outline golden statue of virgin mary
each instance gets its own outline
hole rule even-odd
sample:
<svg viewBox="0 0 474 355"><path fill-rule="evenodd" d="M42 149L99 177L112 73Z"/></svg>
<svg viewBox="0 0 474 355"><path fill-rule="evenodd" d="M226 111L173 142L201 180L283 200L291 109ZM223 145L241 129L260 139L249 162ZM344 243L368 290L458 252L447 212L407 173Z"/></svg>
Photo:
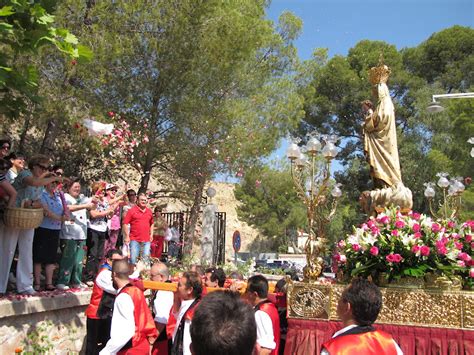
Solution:
<svg viewBox="0 0 474 355"><path fill-rule="evenodd" d="M412 195L410 190L403 185L401 175L397 142L394 107L387 84L391 71L389 67L384 65L381 58L379 65L370 69L369 74L369 79L372 85L374 96L377 100L377 105L374 109L372 102L367 100L362 103L362 108L365 114L363 127L364 135L364 150L367 160L370 165L370 173L376 189L371 191L365 191L361 197L361 202L366 212L371 214L391 205L407 210L412 208Z"/></svg>

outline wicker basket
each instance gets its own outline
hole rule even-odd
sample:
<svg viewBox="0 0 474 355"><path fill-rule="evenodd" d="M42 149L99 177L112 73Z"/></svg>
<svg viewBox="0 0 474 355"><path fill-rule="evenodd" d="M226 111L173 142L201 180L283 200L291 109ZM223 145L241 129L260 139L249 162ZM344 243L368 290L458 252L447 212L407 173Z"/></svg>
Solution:
<svg viewBox="0 0 474 355"><path fill-rule="evenodd" d="M7 227L18 229L34 229L40 226L42 222L44 216L42 208L38 209L12 208L6 208L4 214L4 222Z"/></svg>

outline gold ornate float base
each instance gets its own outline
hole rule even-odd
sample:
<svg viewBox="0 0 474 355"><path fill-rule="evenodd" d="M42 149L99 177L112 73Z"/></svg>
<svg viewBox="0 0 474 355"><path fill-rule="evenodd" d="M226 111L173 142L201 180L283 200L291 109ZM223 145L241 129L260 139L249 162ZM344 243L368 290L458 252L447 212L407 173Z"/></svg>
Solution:
<svg viewBox="0 0 474 355"><path fill-rule="evenodd" d="M474 330L474 291L448 291L425 289L395 289L382 287L383 307L376 323L400 325L423 326ZM288 318L323 320L338 320L336 311L338 300L346 285L321 285L299 282L290 282L288 286L287 300L288 304Z"/></svg>

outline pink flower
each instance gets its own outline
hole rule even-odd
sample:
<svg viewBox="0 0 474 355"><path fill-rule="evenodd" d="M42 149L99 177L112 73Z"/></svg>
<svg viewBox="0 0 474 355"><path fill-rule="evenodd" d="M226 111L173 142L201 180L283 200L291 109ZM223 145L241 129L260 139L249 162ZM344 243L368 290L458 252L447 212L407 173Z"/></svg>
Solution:
<svg viewBox="0 0 474 355"><path fill-rule="evenodd" d="M116 114L112 111L110 111L107 113L109 117L112 117Z"/></svg>
<svg viewBox="0 0 474 355"><path fill-rule="evenodd" d="M466 235L465 237L465 241L469 243L472 241L472 236L470 235Z"/></svg>
<svg viewBox="0 0 474 355"><path fill-rule="evenodd" d="M416 254L420 251L420 246L416 245L414 245L411 250L412 250L413 253Z"/></svg>
<svg viewBox="0 0 474 355"><path fill-rule="evenodd" d="M420 232L416 232L416 234L415 232L413 236L415 237L413 238L421 238L421 236L422 236Z"/></svg>
<svg viewBox="0 0 474 355"><path fill-rule="evenodd" d="M441 247L437 247L437 250L438 254L442 255L446 255L447 253L447 248L444 246L439 246Z"/></svg>
<svg viewBox="0 0 474 355"><path fill-rule="evenodd" d="M395 227L398 229L401 229L405 227L405 223L403 221L399 220L398 219L395 223Z"/></svg>
<svg viewBox="0 0 474 355"><path fill-rule="evenodd" d="M364 232L365 231L369 230L369 228L367 224L365 223L364 222L361 226L361 228Z"/></svg>
<svg viewBox="0 0 474 355"><path fill-rule="evenodd" d="M347 260L345 255L340 255L340 261L341 263L345 263L346 261Z"/></svg>
<svg viewBox="0 0 474 355"><path fill-rule="evenodd" d="M344 240L340 240L337 245L338 247L342 249L343 248L347 245L346 244Z"/></svg>
<svg viewBox="0 0 474 355"><path fill-rule="evenodd" d="M440 231L441 230L441 226L439 224L435 223L433 223L431 227L432 232L436 233Z"/></svg>
<svg viewBox="0 0 474 355"><path fill-rule="evenodd" d="M462 250L463 246L463 244L458 242L454 242L454 245L456 249L461 250Z"/></svg>
<svg viewBox="0 0 474 355"><path fill-rule="evenodd" d="M374 227L371 228L371 230L372 234L377 235L380 233L380 229L374 226Z"/></svg>
<svg viewBox="0 0 474 355"><path fill-rule="evenodd" d="M399 254L392 254L392 253L388 255L387 254L386 259L387 261L393 263L399 263L402 259L401 255Z"/></svg>
<svg viewBox="0 0 474 355"><path fill-rule="evenodd" d="M419 232L420 230L420 225L416 223L417 224L414 224L412 229L413 229L414 232Z"/></svg>
<svg viewBox="0 0 474 355"><path fill-rule="evenodd" d="M411 215L412 219L417 220L419 220L421 216L420 214L416 212L412 212Z"/></svg>
<svg viewBox="0 0 474 355"><path fill-rule="evenodd" d="M373 220L368 220L367 222L367 226L372 229L373 227L377 227L376 226Z"/></svg>
<svg viewBox="0 0 474 355"><path fill-rule="evenodd" d="M422 247L421 245L420 251L422 256L428 256L430 253L430 248L428 246L424 245Z"/></svg>
<svg viewBox="0 0 474 355"><path fill-rule="evenodd" d="M474 242L471 242L471 248L474 249Z"/></svg>
<svg viewBox="0 0 474 355"><path fill-rule="evenodd" d="M369 252L374 256L377 256L379 253L379 249L377 248L379 247L373 246L371 247Z"/></svg>
<svg viewBox="0 0 474 355"><path fill-rule="evenodd" d="M402 258L400 254L395 254L393 255L394 259L394 263L395 262L397 263L402 261Z"/></svg>
<svg viewBox="0 0 474 355"><path fill-rule="evenodd" d="M464 261L468 261L472 259L471 258L468 254L464 252L460 252L457 257L459 259Z"/></svg>
<svg viewBox="0 0 474 355"><path fill-rule="evenodd" d="M470 271L469 272L469 277L474 278L474 268L471 267Z"/></svg>
<svg viewBox="0 0 474 355"><path fill-rule="evenodd" d="M352 247L353 251L357 251L356 252L360 250L360 245L356 244L353 244Z"/></svg>
<svg viewBox="0 0 474 355"><path fill-rule="evenodd" d="M384 216L380 218L377 220L381 223L386 225L387 224L390 222L390 218L388 216Z"/></svg>
<svg viewBox="0 0 474 355"><path fill-rule="evenodd" d="M392 236L398 236L398 230L392 230L391 232Z"/></svg>
<svg viewBox="0 0 474 355"><path fill-rule="evenodd" d="M448 227L450 228L454 228L455 227L455 223L453 221L449 221L448 223Z"/></svg>
<svg viewBox="0 0 474 355"><path fill-rule="evenodd" d="M458 260L457 265L460 267L465 267L466 265L466 263L464 261L460 260Z"/></svg>

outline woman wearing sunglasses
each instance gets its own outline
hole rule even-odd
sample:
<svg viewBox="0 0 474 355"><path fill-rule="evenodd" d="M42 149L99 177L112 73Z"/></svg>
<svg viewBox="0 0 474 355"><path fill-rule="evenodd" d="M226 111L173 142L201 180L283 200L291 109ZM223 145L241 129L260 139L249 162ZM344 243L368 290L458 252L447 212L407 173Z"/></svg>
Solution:
<svg viewBox="0 0 474 355"><path fill-rule="evenodd" d="M5 227L4 229L3 236L0 236L2 247L0 251L0 293L5 293L8 281L8 277L11 265L17 244L19 252L16 275L17 279L17 291L22 294L35 294L33 287L33 258L32 253L33 247L34 229L20 229ZM49 158L44 155L34 155L28 162L28 169L25 169L18 174L13 185L17 192L16 207L33 208L43 208L40 200L41 194L44 186L56 181L62 181L62 177L50 176L48 171L49 165Z"/></svg>

